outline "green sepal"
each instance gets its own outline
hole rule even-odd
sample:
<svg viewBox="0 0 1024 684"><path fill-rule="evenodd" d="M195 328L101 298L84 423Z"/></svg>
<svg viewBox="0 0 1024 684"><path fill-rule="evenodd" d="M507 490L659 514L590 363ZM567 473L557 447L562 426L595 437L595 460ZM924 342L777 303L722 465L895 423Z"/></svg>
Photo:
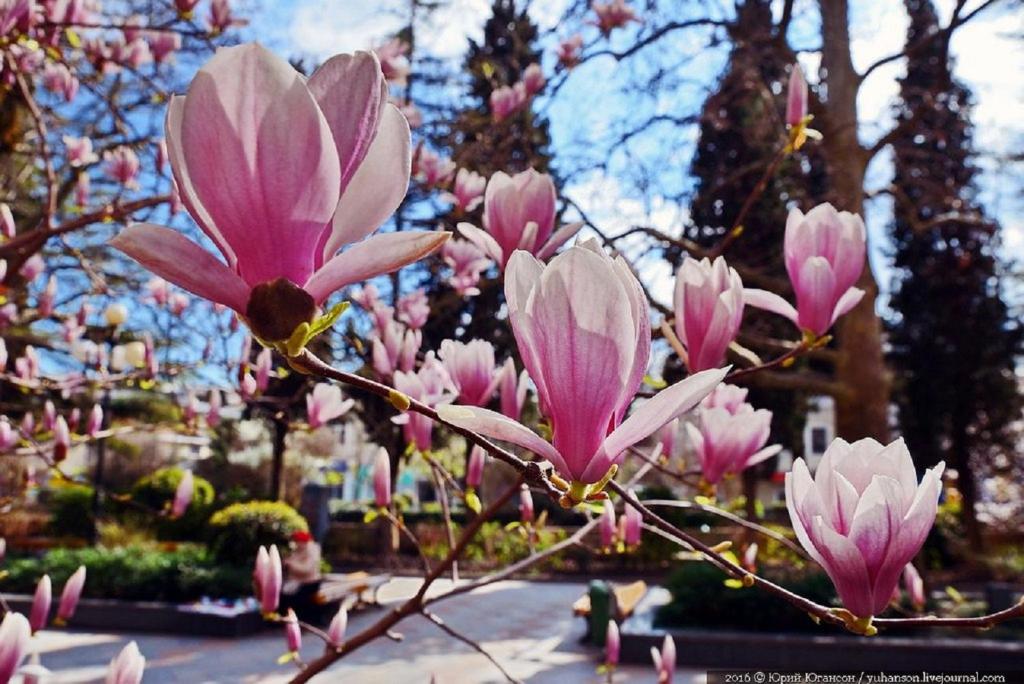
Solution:
<svg viewBox="0 0 1024 684"><path fill-rule="evenodd" d="M380 513L377 509L373 508L366 511L364 515L363 520L364 524L368 524L374 521L379 517Z"/></svg>
<svg viewBox="0 0 1024 684"><path fill-rule="evenodd" d="M482 508L480 500L476 492L472 489L467 489L465 496L465 503L467 507L475 513L479 514Z"/></svg>
<svg viewBox="0 0 1024 684"><path fill-rule="evenodd" d="M668 386L668 383L662 378L655 378L648 374L643 377L643 383L655 389L662 389Z"/></svg>

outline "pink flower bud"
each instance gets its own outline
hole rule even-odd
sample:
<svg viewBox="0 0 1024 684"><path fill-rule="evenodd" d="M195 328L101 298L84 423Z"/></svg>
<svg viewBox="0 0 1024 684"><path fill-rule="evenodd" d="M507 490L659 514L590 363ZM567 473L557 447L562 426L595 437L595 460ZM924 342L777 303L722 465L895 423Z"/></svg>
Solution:
<svg viewBox="0 0 1024 684"><path fill-rule="evenodd" d="M23 615L13 612L7 612L0 623L0 681L4 682L13 681L14 676L20 667L27 654L31 636L31 629L28 621Z"/></svg>
<svg viewBox="0 0 1024 684"><path fill-rule="evenodd" d="M14 446L17 441L17 436L9 421L5 419L0 419L0 451L5 451Z"/></svg>
<svg viewBox="0 0 1024 684"><path fill-rule="evenodd" d="M520 492L519 508L520 520L523 524L528 524L533 522L534 518L534 505L531 490L525 485L523 485Z"/></svg>
<svg viewBox="0 0 1024 684"><path fill-rule="evenodd" d="M51 581L48 575L43 575L38 582L34 595L29 616L29 624L33 634L44 628L48 622L52 599L52 594Z"/></svg>
<svg viewBox="0 0 1024 684"><path fill-rule="evenodd" d="M254 582L256 593L261 605L261 610L264 615L270 615L276 612L279 604L282 579L282 570L280 556L276 546L271 545L268 552L266 547L259 547L255 563L254 574Z"/></svg>
<svg viewBox="0 0 1024 684"><path fill-rule="evenodd" d="M212 33L218 34L223 32L238 22L233 16L229 0L211 0L209 20L210 29Z"/></svg>
<svg viewBox="0 0 1024 684"><path fill-rule="evenodd" d="M579 64L581 51L583 46L583 36L576 34L560 42L556 52L557 57L560 64L567 69L571 69Z"/></svg>
<svg viewBox="0 0 1024 684"><path fill-rule="evenodd" d="M341 605L328 626L327 633L331 646L337 649L341 648L344 644L347 627L348 615L345 605Z"/></svg>
<svg viewBox="0 0 1024 684"><path fill-rule="evenodd" d="M31 436L35 431L35 420L33 414L26 412L23 416L20 426L20 432L26 436Z"/></svg>
<svg viewBox="0 0 1024 684"><path fill-rule="evenodd" d="M154 61L158 64L173 61L173 57L174 53L181 49L181 37L177 32L173 31L159 30L161 31L150 31L145 35ZM162 172L164 167L162 163L158 162L158 169Z"/></svg>
<svg viewBox="0 0 1024 684"><path fill-rule="evenodd" d="M483 471L486 460L486 452L480 445L474 445L471 451L466 472L466 486L469 488L478 489L482 483Z"/></svg>
<svg viewBox="0 0 1024 684"><path fill-rule="evenodd" d="M198 4L200 0L174 0L175 6L179 14L186 15L190 14Z"/></svg>
<svg viewBox="0 0 1024 684"><path fill-rule="evenodd" d="M639 22L636 12L626 4L626 0L611 0L607 2L593 2L592 8L597 16L596 24L603 35L608 36L613 29L624 27L631 22Z"/></svg>
<svg viewBox="0 0 1024 684"><path fill-rule="evenodd" d="M273 357L271 348L265 348L257 355L256 366L256 375L255 377L257 390L265 393L268 388L271 375L273 368Z"/></svg>
<svg viewBox="0 0 1024 684"><path fill-rule="evenodd" d="M787 126L792 127L799 125L807 115L808 105L808 87L801 68L798 63L792 65L788 86L786 119Z"/></svg>
<svg viewBox="0 0 1024 684"><path fill-rule="evenodd" d="M654 647L651 648L651 654L658 677L658 684L671 684L675 672L676 652L674 641L670 635L666 635L660 652Z"/></svg>
<svg viewBox="0 0 1024 684"><path fill-rule="evenodd" d="M222 403L222 396L220 390L215 389L210 391L208 402L208 408L206 416L206 422L209 427L214 428L220 423Z"/></svg>
<svg viewBox="0 0 1024 684"><path fill-rule="evenodd" d="M517 376L513 359L508 358L501 371L500 392L501 413L515 421L519 420L525 402L528 389L528 377L525 369Z"/></svg>
<svg viewBox="0 0 1024 684"><path fill-rule="evenodd" d="M91 179L87 172L80 172L77 177L75 188L75 205L81 208L88 206L91 192Z"/></svg>
<svg viewBox="0 0 1024 684"><path fill-rule="evenodd" d="M638 546L641 542L642 530L642 514L640 510L625 502L623 516L625 520L624 527L624 543L630 548Z"/></svg>
<svg viewBox="0 0 1024 684"><path fill-rule="evenodd" d="M728 266L722 257L718 257L713 263L706 258L700 261L687 257L677 274L674 301L675 333L688 352L687 366L691 372L698 372L723 365L727 349L738 334L744 309L744 292L742 282L736 271Z"/></svg>
<svg viewBox="0 0 1024 684"><path fill-rule="evenodd" d="M859 618L868 619L884 610L893 595L905 566L919 551L935 520L944 463L927 470L919 485L912 458L901 438L885 447L872 439L864 439L851 444L837 438L822 456L813 480L804 459L797 459L785 479L786 501L794 529L803 547L825 570L833 582L845 608Z"/></svg>
<svg viewBox="0 0 1024 684"><path fill-rule="evenodd" d="M66 458L70 445L70 433L66 422L63 416L58 416L55 422L53 433L54 444L53 449L53 457L54 461L59 463Z"/></svg>
<svg viewBox="0 0 1024 684"><path fill-rule="evenodd" d="M47 400L44 404L43 415L43 425L45 430L52 431L55 429L57 415L55 405L51 400Z"/></svg>
<svg viewBox="0 0 1024 684"><path fill-rule="evenodd" d="M298 619L293 609L289 608L286 616L283 621L284 623L287 648L290 653L298 653L301 649L301 629L298 622Z"/></svg>
<svg viewBox="0 0 1024 684"><path fill-rule="evenodd" d="M391 502L391 469L390 456L384 448L380 448L377 453L374 463L373 476L373 481L375 500L376 505L381 508L388 507Z"/></svg>
<svg viewBox="0 0 1024 684"><path fill-rule="evenodd" d="M912 563L908 563L905 567L903 573L903 578L905 589L910 599L912 604L917 610L922 610L925 606L926 600L923 579Z"/></svg>
<svg viewBox="0 0 1024 684"><path fill-rule="evenodd" d="M0 203L0 235L8 239L13 238L16 233L16 226L11 209L7 203Z"/></svg>
<svg viewBox="0 0 1024 684"><path fill-rule="evenodd" d="M184 515L192 501L194 490L194 484L193 475L190 470L185 470L177 486L171 509L171 518L179 518Z"/></svg>
<svg viewBox="0 0 1024 684"><path fill-rule="evenodd" d="M65 622L69 620L73 617L83 590L86 577L86 569L84 565L78 568L70 577L64 585L56 616L60 620Z"/></svg>
<svg viewBox="0 0 1024 684"><path fill-rule="evenodd" d="M258 390L257 381L250 372L244 373L240 383L240 393L242 397L247 399L255 396Z"/></svg>
<svg viewBox="0 0 1024 684"><path fill-rule="evenodd" d="M756 560L759 548L756 542L749 544L745 550L742 559L742 564L745 569L752 573L756 572L757 566Z"/></svg>
<svg viewBox="0 0 1024 684"><path fill-rule="evenodd" d="M146 661L145 657L141 654L135 641L130 641L109 664L106 677L106 684L140 684L142 680Z"/></svg>
<svg viewBox="0 0 1024 684"><path fill-rule="evenodd" d="M93 405L88 418L86 428L86 435L90 438L95 438L102 429L103 425L103 409L99 403Z"/></svg>
<svg viewBox="0 0 1024 684"><path fill-rule="evenodd" d="M613 667L617 665L619 661L620 651L621 646L620 641L620 635L618 626L614 619L608 621L606 636L605 653L605 665L609 667Z"/></svg>
<svg viewBox="0 0 1024 684"><path fill-rule="evenodd" d="M22 277L28 282L32 282L42 273L45 268L45 262L42 257L37 253L24 262L19 272Z"/></svg>
<svg viewBox="0 0 1024 684"><path fill-rule="evenodd" d="M536 63L532 63L523 72L522 82L528 95L532 95L536 94L544 88L546 82L545 77L541 69L540 65Z"/></svg>
<svg viewBox="0 0 1024 684"><path fill-rule="evenodd" d="M512 86L500 86L492 91L489 98L490 109L495 122L501 122L523 107L527 100L527 92L524 84L520 82Z"/></svg>

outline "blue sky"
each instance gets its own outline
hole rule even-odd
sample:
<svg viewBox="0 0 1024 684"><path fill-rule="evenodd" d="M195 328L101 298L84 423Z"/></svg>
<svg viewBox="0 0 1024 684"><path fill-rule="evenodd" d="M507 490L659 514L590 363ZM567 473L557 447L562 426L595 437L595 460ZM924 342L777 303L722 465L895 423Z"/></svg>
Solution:
<svg viewBox="0 0 1024 684"><path fill-rule="evenodd" d="M983 201L1004 227L1004 250L1009 257L1019 254L1024 246L1024 208L1019 194L1021 168L1011 168L996 158L1024 146L1024 56L1024 43L1013 36L1024 31L1024 13L996 10L982 14L957 32L952 44L957 74L973 91L976 99L975 120L983 174L980 181ZM335 53L367 48L405 25L405 0L263 0L251 28L252 34L282 54L323 59ZM589 62L577 71L555 101L542 106L550 119L556 159L560 148L567 150L580 140L580 130L596 136L616 125L628 106L614 89L625 73L610 60ZM685 216L685 209L655 197L643 202L613 175L592 174L571 184L564 191L611 233L634 223L648 223L668 228ZM880 0L867 3L852 3L851 28L855 64L859 69L902 48L907 22L900 0ZM431 53L457 61L465 50L467 38L478 38L489 11L490 0L452 0L421 26L416 37ZM897 61L874 72L864 85L858 102L862 117L861 139L872 142L891 122L890 105L904 67ZM658 107L692 109L701 97L701 89L716 79L725 55L711 53L687 64L685 77L693 83L690 102L661 102ZM866 218L873 243L873 266L884 288L890 279L884 254L886 218L890 211L884 200L870 201ZM797 0L791 39L795 45L811 47L819 43L813 0ZM532 14L542 29L566 35L579 27L556 27L567 0L532 2ZM670 300L670 284L666 267L652 260L644 271L663 301ZM892 163L881 154L869 170L869 190L886 186ZM805 53L800 59L812 81L817 68L817 54ZM670 153L685 168L692 150L684 145ZM948 18L953 2L937 0L943 19ZM630 34L612 35L619 45L629 45ZM550 68L550 45L544 63Z"/></svg>

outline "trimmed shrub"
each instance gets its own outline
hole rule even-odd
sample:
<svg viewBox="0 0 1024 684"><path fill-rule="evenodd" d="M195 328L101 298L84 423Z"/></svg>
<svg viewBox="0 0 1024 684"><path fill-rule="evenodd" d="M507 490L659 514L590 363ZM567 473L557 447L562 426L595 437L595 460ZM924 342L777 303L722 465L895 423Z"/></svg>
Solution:
<svg viewBox="0 0 1024 684"><path fill-rule="evenodd" d="M155 525L157 538L163 540L200 540L212 511L215 494L213 486L204 478L193 475L194 487L192 501L184 515L179 518L158 517ZM170 467L157 470L139 479L132 487L130 495L133 502L156 513L165 511L173 499L184 472L181 468ZM135 516L135 511L127 511L128 515Z"/></svg>
<svg viewBox="0 0 1024 684"><path fill-rule="evenodd" d="M90 486L55 480L51 491L48 505L51 515L49 526L50 533L58 537L90 538L94 524L92 505L94 488Z"/></svg>
<svg viewBox="0 0 1024 684"><path fill-rule="evenodd" d="M216 557L234 563L247 564L254 559L259 546L275 544L283 548L287 546L293 533L300 530L308 531L307 522L296 510L284 502L266 501L252 501L233 504L215 513L209 520L210 547Z"/></svg>

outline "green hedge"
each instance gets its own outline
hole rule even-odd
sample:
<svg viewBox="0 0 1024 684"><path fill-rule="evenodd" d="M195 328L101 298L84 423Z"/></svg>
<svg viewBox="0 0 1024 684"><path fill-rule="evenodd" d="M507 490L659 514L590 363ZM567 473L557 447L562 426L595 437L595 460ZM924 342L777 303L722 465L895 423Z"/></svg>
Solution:
<svg viewBox="0 0 1024 684"><path fill-rule="evenodd" d="M41 574L49 574L56 588L60 587L81 564L87 567L87 578L84 590L85 597L176 602L190 602L205 596L232 598L251 594L251 568L247 566L218 564L204 548L194 545L182 545L177 550L165 551L138 547L67 549L54 549L39 558L12 559L7 564L8 576L0 582L3 592L32 593Z"/></svg>
<svg viewBox="0 0 1024 684"><path fill-rule="evenodd" d="M307 522L295 509L283 502L267 501L252 501L233 504L215 513L209 520L210 547L215 556L228 562L248 564L255 558L259 546L272 544L287 548L293 533L299 530L308 530Z"/></svg>
<svg viewBox="0 0 1024 684"><path fill-rule="evenodd" d="M48 506L51 515L49 525L50 534L59 537L89 538L93 530L94 518L92 510L93 490L92 486L70 483L61 483L55 485L50 495Z"/></svg>
<svg viewBox="0 0 1024 684"><path fill-rule="evenodd" d="M203 539L206 524L212 512L215 495L214 487L204 478L193 475L194 486L192 501L184 515L174 520L165 516L155 517L157 513L165 511L174 497L184 472L181 468L172 467L159 469L139 479L132 487L130 495L132 502L154 513L141 515L145 517L142 523L154 523L157 538L163 540L183 540L194 541ZM125 512L128 517L139 517L140 511L130 509Z"/></svg>

